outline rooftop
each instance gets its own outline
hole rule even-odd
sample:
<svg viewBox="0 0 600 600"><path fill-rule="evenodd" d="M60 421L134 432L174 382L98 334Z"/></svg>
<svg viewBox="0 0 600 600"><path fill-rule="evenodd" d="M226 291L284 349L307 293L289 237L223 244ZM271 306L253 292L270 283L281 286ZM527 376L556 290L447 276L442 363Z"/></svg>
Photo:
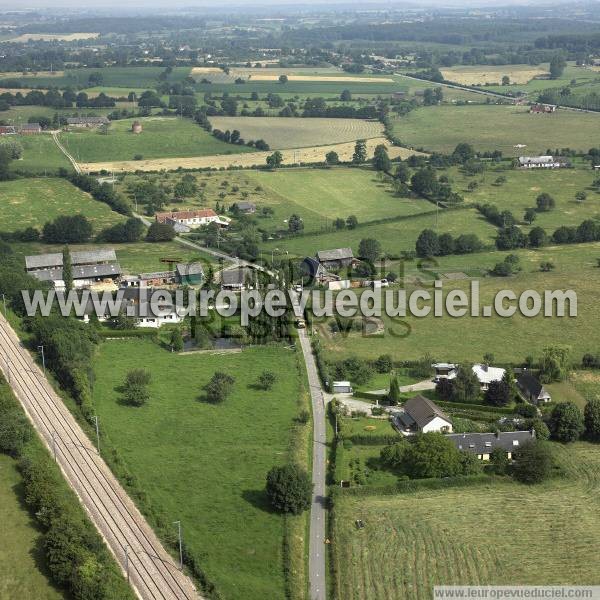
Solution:
<svg viewBox="0 0 600 600"><path fill-rule="evenodd" d="M473 373L475 374L481 384L488 384L493 381L499 381L503 378L505 373L505 369L492 367L482 364L475 364L472 368Z"/></svg>
<svg viewBox="0 0 600 600"><path fill-rule="evenodd" d="M72 265L80 265L112 262L116 262L117 258L114 249L108 248L102 248L102 249L86 251L74 251L70 253ZM25 258L26 270L38 269L57 268L62 266L63 257L62 253L50 253L27 256Z"/></svg>
<svg viewBox="0 0 600 600"><path fill-rule="evenodd" d="M353 252L351 248L337 248L339 249L326 250L317 252L317 258L320 262L327 261L331 261L349 259L353 259Z"/></svg>
<svg viewBox="0 0 600 600"><path fill-rule="evenodd" d="M410 418L414 420L420 429L421 429L435 418L439 417L450 423L449 417L431 400L421 395L418 395L411 398L405 402L403 408L404 412L408 414Z"/></svg>
<svg viewBox="0 0 600 600"><path fill-rule="evenodd" d="M487 433L472 433L450 434L445 436L453 442L458 450L470 452L477 454L490 454L495 448L499 447L508 452L512 452L519 447L528 441L535 439L535 432L533 431L518 431Z"/></svg>

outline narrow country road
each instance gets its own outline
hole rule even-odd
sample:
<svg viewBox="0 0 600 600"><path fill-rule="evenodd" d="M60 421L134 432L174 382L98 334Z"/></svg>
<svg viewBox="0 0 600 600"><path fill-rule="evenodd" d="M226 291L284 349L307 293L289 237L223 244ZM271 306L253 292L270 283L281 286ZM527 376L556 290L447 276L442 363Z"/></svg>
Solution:
<svg viewBox="0 0 600 600"><path fill-rule="evenodd" d="M326 519L327 512L326 505L326 462L327 458L325 398L312 351L310 339L306 329L297 329L306 366L313 411L313 464L312 469L313 491L310 519L309 550L309 576L310 600L326 600L326 563L325 559ZM290 296L296 317L303 318L296 291L290 291Z"/></svg>
<svg viewBox="0 0 600 600"><path fill-rule="evenodd" d="M52 135L53 139L56 145L59 149L70 162L77 174L81 174L81 169L79 165L75 159L66 149L63 145L58 138L58 132L53 130Z"/></svg>
<svg viewBox="0 0 600 600"><path fill-rule="evenodd" d="M44 443L56 459L66 479L79 498L90 518L99 531L141 600L191 600L200 598L191 580L180 571L177 563L166 551L152 530L91 443L70 412L48 382L44 374L23 346L4 316L0 314L0 368ZM174 522L179 515L172 515Z"/></svg>

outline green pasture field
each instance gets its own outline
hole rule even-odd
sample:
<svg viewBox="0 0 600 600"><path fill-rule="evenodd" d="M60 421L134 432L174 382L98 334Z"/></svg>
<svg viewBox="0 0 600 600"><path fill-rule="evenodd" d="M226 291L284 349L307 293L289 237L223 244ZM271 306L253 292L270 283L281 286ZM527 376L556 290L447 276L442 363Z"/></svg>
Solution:
<svg viewBox="0 0 600 600"><path fill-rule="evenodd" d="M600 193L591 186L597 176L592 170L587 168L547 170L527 170L511 169L499 171L491 169L480 176L469 177L454 169L449 170L447 174L453 182L453 186L467 201L482 204L490 203L496 205L500 211L509 209L526 232L530 227L523 220L525 209L536 207L536 197L543 192L549 193L556 201L556 206L553 210L536 213L536 218L531 227L542 226L550 234L561 225L578 225L585 219L595 218L600 215ZM582 202L576 201L575 194L580 191L586 192L587 198ZM473 181L478 182L478 187L473 191L469 191L466 186ZM501 185L495 185L495 180L501 176L506 177L506 182Z"/></svg>
<svg viewBox="0 0 600 600"><path fill-rule="evenodd" d="M23 153L21 158L10 163L10 170L43 175L56 173L60 167L72 171L72 165L56 145L51 136L47 134L34 135L15 136L15 139L23 146Z"/></svg>
<svg viewBox="0 0 600 600"><path fill-rule="evenodd" d="M596 299L600 276L600 270L596 264L596 257L600 255L600 243L571 246L546 247L540 250L525 250L513 252L520 257L521 273L506 278L484 277L485 272L510 253L494 252L440 258L426 263L417 272L415 262L406 264L407 294L413 291L418 280L425 282L442 273L480 273L480 306L492 305L494 295L501 290L513 290L517 295L526 290L535 290L543 296L545 290L574 290L577 295L577 317L544 317L543 313L533 318L527 318L519 314L509 318L490 316L452 318L445 313L440 318L430 315L420 318L412 316L391 318L384 314L385 334L375 336L364 336L359 333L330 334L328 320L319 328L323 344L329 358L334 359L356 355L368 359L374 359L381 354L388 353L396 360L416 359L429 352L437 361L462 362L479 362L485 353L492 352L497 362L522 363L528 355L538 359L545 346L559 343L571 346L573 362L579 362L585 352L597 353L599 345L596 324L600 322L600 307ZM460 289L469 293L471 282L465 279L452 280L446 279L443 284L444 296L449 290ZM556 266L552 272L540 272L540 262L551 261ZM398 265L390 264L385 266L382 272L393 271L402 272Z"/></svg>
<svg viewBox="0 0 600 600"><path fill-rule="evenodd" d="M57 109L45 106L14 106L5 111L0 112L0 120L4 121L8 124L18 126L27 123L30 118L46 117L51 119L56 114L66 117L82 115L89 116L104 116L117 109L122 107L131 108L130 103L117 103L117 107L105 108L67 108Z"/></svg>
<svg viewBox="0 0 600 600"><path fill-rule="evenodd" d="M431 204L430 212L420 215L409 216L403 219L382 223L360 226L353 230L345 230L302 235L295 237L270 241L262 244L263 249L270 252L272 248L286 250L292 255L302 256L314 255L317 251L350 246L357 255L360 239L373 238L379 240L383 252L396 257L401 251L414 251L416 239L423 229L436 229L436 212L435 205ZM487 244L492 244L496 234L496 228L480 217L474 208L445 211L440 208L437 220L437 229L440 233L447 232L456 235L464 233L475 233ZM398 198L398 203L413 203L415 200Z"/></svg>
<svg viewBox="0 0 600 600"><path fill-rule="evenodd" d="M259 185L269 194L265 204L271 206L275 211L275 219L281 229L286 227L282 219L288 219L291 214L296 213L304 219L305 231L317 231L324 228L327 222L329 228L334 219L340 217L344 219L350 215L355 215L360 223L395 216L416 214L432 210L432 205L425 200L398 198L388 186L378 181L373 171L347 168L337 168L328 170L303 169L299 170L282 170L275 172L250 171L247 177Z"/></svg>
<svg viewBox="0 0 600 600"><path fill-rule="evenodd" d="M272 149L285 149L316 146L354 141L358 139L368 139L382 136L383 128L379 122L354 119L298 118L276 117L211 117L210 121L214 129L224 130L239 130L243 139L252 140L264 139Z"/></svg>
<svg viewBox="0 0 600 600"><path fill-rule="evenodd" d="M293 430L298 426L292 421L299 413L303 382L294 351L279 346L250 348L240 353L222 354L174 354L147 340L122 340L102 343L95 365L94 403L105 435L117 449L156 509L174 520L181 520L186 545L224 597L248 600L285 597L282 557L284 519L269 509L264 492L266 472L274 465L286 462ZM129 370L144 367L152 374L149 403L139 408L122 405L116 390ZM212 405L202 401L203 387L215 371L225 371L236 378L233 394L222 405ZM269 393L252 387L262 370L272 370L277 364L278 379Z"/></svg>
<svg viewBox="0 0 600 600"><path fill-rule="evenodd" d="M466 487L420 491L389 496L356 497L340 495L334 508L333 541L335 566L334 597L341 600L430 599L433 586L442 582L447 585L503 585L509 580L523 584L600 584L600 560L593 551L600 539L600 523L598 497L600 448L583 442L571 446L554 448L569 475L537 486L526 486L506 480ZM359 530L354 524L360 518L366 526Z"/></svg>
<svg viewBox="0 0 600 600"><path fill-rule="evenodd" d="M134 119L125 119L112 122L106 135L97 130L61 132L60 138L70 153L80 162L93 162L133 160L136 155L141 155L144 159L198 156L239 153L253 151L248 147L225 143L215 138L191 120L172 117L150 117L138 120L142 123L143 131L139 134L134 134L130 131Z"/></svg>
<svg viewBox="0 0 600 600"><path fill-rule="evenodd" d="M586 151L594 144L590 134L600 126L600 115L558 109L556 113L545 115L528 113L528 108L502 105L442 106L420 108L394 121L394 133L406 146L440 152L449 153L461 142L471 143L478 151L500 150L507 156L544 154L548 148L569 148ZM527 144L525 149L513 148L518 144Z"/></svg>
<svg viewBox="0 0 600 600"><path fill-rule="evenodd" d="M63 593L53 586L45 572L45 560L42 547L42 534L33 521L24 504L21 478L15 461L6 455L0 453L0 522L2 522L2 543L0 547L0 598L7 600L15 598L34 598L38 600L58 600L66 597Z"/></svg>
<svg viewBox="0 0 600 600"><path fill-rule="evenodd" d="M164 71L164 67L154 66L147 66L139 67L129 66L126 67L82 68L65 70L64 75L47 76L42 75L35 77L23 77L16 73L14 77L5 77L0 80L0 84L10 81L18 81L25 87L36 87L43 88L51 86L60 88L71 87L81 89L89 87L88 79L91 74L100 73L103 78L102 85L110 87L120 87L128 90L137 88L152 89L159 83L158 77ZM191 69L187 67L175 67L168 77L167 81L181 81L189 75Z"/></svg>
<svg viewBox="0 0 600 600"><path fill-rule="evenodd" d="M60 215L73 215L79 213L83 214L91 221L95 234L106 227L123 221L123 216L111 210L107 204L95 200L88 194L82 191L64 179L54 178L36 178L34 179L18 179L0 182L0 203L4 209L0 212L0 231L13 231L30 227L41 229L45 223Z"/></svg>

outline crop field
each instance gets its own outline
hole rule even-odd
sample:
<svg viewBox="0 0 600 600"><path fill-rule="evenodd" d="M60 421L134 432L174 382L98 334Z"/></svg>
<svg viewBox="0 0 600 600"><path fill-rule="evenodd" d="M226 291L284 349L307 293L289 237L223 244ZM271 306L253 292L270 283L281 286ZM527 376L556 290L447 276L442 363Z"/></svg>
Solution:
<svg viewBox="0 0 600 600"><path fill-rule="evenodd" d="M350 246L356 254L361 238L376 238L381 244L383 252L396 256L402 251L414 250L416 239L422 230L428 228L436 229L436 212L435 205L431 204L429 212L388 222L360 226L353 230L332 231L327 233L311 234L264 243L263 248L268 251L275 247L301 257L314 254L319 250ZM475 209L460 209L449 211L440 210L437 219L437 228L439 232L447 232L456 235L467 232L477 234L486 244L492 244L497 230L476 214ZM415 201L397 198L398 204Z"/></svg>
<svg viewBox="0 0 600 600"><path fill-rule="evenodd" d="M412 316L392 319L384 315L385 334L378 336L364 336L358 333L331 335L327 327L320 329L324 345L329 355L341 358L354 355L372 359L387 351L397 360L416 359L429 351L437 360L456 362L480 361L484 354L490 351L490 340L493 340L493 352L497 361L521 363L527 356L539 357L544 347L558 342L571 346L573 361L579 361L585 352L597 353L598 337L589 328L600 321L600 308L594 298L600 282L600 270L596 264L595 256L600 256L600 243L583 245L546 247L540 250L521 250L512 252L520 257L521 273L508 278L480 277L480 307L492 305L494 295L501 290L510 289L518 295L525 290L535 290L543 296L544 290L573 290L577 295L577 317L547 318L542 314L530 319L518 314L510 318L501 318L493 313L491 317L461 318L428 316L420 318ZM482 275L508 254L502 251L468 255L443 257L430 261L418 269L416 261L405 264L406 273L410 282L406 287L408 293L420 286L415 285L416 278L427 283L438 273L469 273ZM470 280L445 281L443 290L462 289L470 296ZM549 273L540 271L540 262L551 261L556 267ZM402 272L398 265L388 264L382 272Z"/></svg>
<svg viewBox="0 0 600 600"><path fill-rule="evenodd" d="M142 133L136 134L131 133L132 119L113 121L106 135L97 130L62 132L60 139L71 154L80 162L99 162L109 160L133 160L136 155L151 159L158 158L200 156L249 152L249 147L228 144L216 139L191 120L172 117L150 117L143 119L139 119L143 127Z"/></svg>
<svg viewBox="0 0 600 600"><path fill-rule="evenodd" d="M31 178L0 182L0 203L3 209L0 213L0 231L12 231L29 227L35 227L39 229L47 222L60 215L71 215L82 213L90 220L96 233L106 227L121 221L125 218L113 211L106 204L93 199L90 195L82 191L64 179L50 178Z"/></svg>
<svg viewBox="0 0 600 600"><path fill-rule="evenodd" d="M252 600L284 597L282 553L283 518L269 510L264 494L265 476L271 467L286 461L295 418L300 411L299 400L303 383L294 352L280 347L250 348L241 353L223 354L173 354L148 340L121 340L102 343L95 365L94 401L105 435L115 447L148 496L153 507L173 520L181 520L186 545L224 598ZM116 390L129 370L142 366L152 373L149 403L139 408L123 405ZM216 370L235 375L233 394L221 405L211 405L202 400L203 386ZM281 375L270 392L258 391L253 385L261 371L272 369L274 364ZM173 387L173 373L184 373Z"/></svg>
<svg viewBox="0 0 600 600"><path fill-rule="evenodd" d="M548 74L548 65L533 67L529 65L508 65L496 66L492 65L478 66L458 66L450 68L445 68L441 70L442 74L446 80L465 85L475 86L489 84L501 84L503 76L508 76L511 82L518 84L525 84L536 77Z"/></svg>
<svg viewBox="0 0 600 600"><path fill-rule="evenodd" d="M275 172L252 172L247 175L250 179L260 185L267 194L264 204L272 207L276 212L275 216L281 226L286 227L282 220L295 213L303 218L306 231L317 231L331 225L332 220L339 217L345 218L350 215L355 215L360 223L396 216L417 214L431 210L432 205L425 200L400 198L395 197L389 186L379 182L373 171L345 168L337 168L329 170L282 170Z"/></svg>
<svg viewBox="0 0 600 600"><path fill-rule="evenodd" d="M77 33L72 33L68 34L64 33L60 34L38 33L27 33L11 39L9 41L17 43L31 41L73 41L93 39L99 37L100 33L82 32Z"/></svg>
<svg viewBox="0 0 600 600"><path fill-rule="evenodd" d="M598 78L598 74L589 68L578 67L573 63L569 63L565 69L561 77L554 79L533 79L526 83L514 84L506 86L500 85L500 78L497 85L487 85L481 89L504 93L521 91L530 94L533 100L539 92L545 89L556 88L560 88L571 85L573 79L578 86ZM482 70L488 68L481 66ZM501 73L503 75L509 73Z"/></svg>
<svg viewBox="0 0 600 600"><path fill-rule="evenodd" d="M448 585L504 585L508 581L524 584L600 584L600 560L593 551L600 539L600 520L597 494L600 459L598 446L579 443L567 448L556 448L570 472L569 477L530 487L507 481L467 487L414 492L390 496L355 497L343 496L336 500L333 543L336 565L335 597L341 600L422 599L431 598L433 585L442 583ZM355 519L363 519L364 529L356 530ZM512 535L506 535L508 524Z"/></svg>
<svg viewBox="0 0 600 600"><path fill-rule="evenodd" d="M184 158L168 158L133 161L122 161L79 163L84 172L97 172L103 169L116 172L174 170L180 167L192 169L226 169L232 167L264 167L268 156L272 154L272 150L261 152L245 152L241 154L225 154ZM330 151L335 151L343 162L351 161L355 146L355 142L344 143L287 150L281 150L284 164L317 163L324 163L326 154ZM386 138L381 137L367 140L367 154L372 157L376 145L383 144L387 146L390 158L400 157L404 159L411 155L420 153L402 147L391 146ZM227 144L235 149L244 148Z"/></svg>
<svg viewBox="0 0 600 600"><path fill-rule="evenodd" d="M451 152L458 143L467 141L480 151L499 149L508 156L544 154L548 148L570 148L585 151L591 146L590 133L600 125L600 115L562 110L550 115L530 114L527 108L499 105L484 106L442 106L422 108L394 121L394 133L406 146L447 153ZM513 148L518 144L526 144L526 149Z"/></svg>
<svg viewBox="0 0 600 600"><path fill-rule="evenodd" d="M43 134L41 135L35 135L17 136L16 138L23 148L23 153L21 158L11 162L10 167L12 171L24 171L31 173L43 175L54 173L61 167L72 171L72 165L59 149L50 135Z"/></svg>
<svg viewBox="0 0 600 600"><path fill-rule="evenodd" d="M0 548L0 598L7 600L14 598L34 598L38 600L59 600L65 598L62 592L55 588L42 570L45 566L42 546L42 533L36 526L25 507L22 495L21 478L15 461L6 455L0 453L0 520L2 524L2 544Z"/></svg>
<svg viewBox="0 0 600 600"><path fill-rule="evenodd" d="M213 128L223 130L239 130L243 139L252 140L264 139L272 149L288 149L323 145L348 142L363 139L381 137L383 130L381 123L356 119L293 118L279 117L210 117Z"/></svg>

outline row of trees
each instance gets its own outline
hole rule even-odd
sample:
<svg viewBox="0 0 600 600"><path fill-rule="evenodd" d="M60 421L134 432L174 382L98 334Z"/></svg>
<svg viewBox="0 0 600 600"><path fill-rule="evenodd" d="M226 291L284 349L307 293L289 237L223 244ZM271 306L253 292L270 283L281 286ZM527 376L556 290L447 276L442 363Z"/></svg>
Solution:
<svg viewBox="0 0 600 600"><path fill-rule="evenodd" d="M420 233L415 244L415 250L418 257L425 258L455 254L467 254L477 252L483 249L484 245L477 235L473 234L462 234L455 238L451 234L447 233L440 234L430 229L426 229Z"/></svg>

